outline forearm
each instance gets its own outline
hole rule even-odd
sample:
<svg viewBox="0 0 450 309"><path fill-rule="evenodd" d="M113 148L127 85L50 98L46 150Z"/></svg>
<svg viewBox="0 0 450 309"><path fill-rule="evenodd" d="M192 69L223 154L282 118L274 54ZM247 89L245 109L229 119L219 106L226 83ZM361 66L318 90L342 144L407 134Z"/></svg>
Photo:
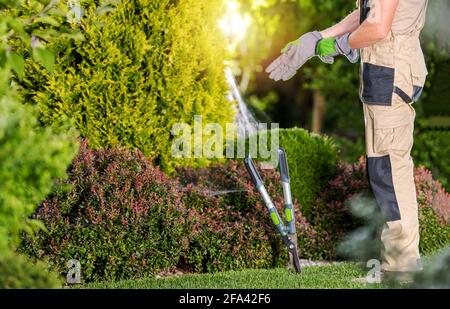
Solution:
<svg viewBox="0 0 450 309"><path fill-rule="evenodd" d="M332 38L348 33L355 31L359 26L360 18L360 12L361 11L357 10L347 16L347 17L337 24L331 27L320 32L323 38Z"/></svg>
<svg viewBox="0 0 450 309"><path fill-rule="evenodd" d="M378 2L378 7L374 8L373 17L370 17L359 26L350 36L348 41L351 48L358 49L368 47L386 38L391 30L394 17L398 6L399 0L381 0Z"/></svg>
<svg viewBox="0 0 450 309"><path fill-rule="evenodd" d="M380 24L376 24L365 22L351 34L349 38L349 43L350 47L354 49L358 49L367 47L371 46L384 39L388 35L388 31L383 29Z"/></svg>

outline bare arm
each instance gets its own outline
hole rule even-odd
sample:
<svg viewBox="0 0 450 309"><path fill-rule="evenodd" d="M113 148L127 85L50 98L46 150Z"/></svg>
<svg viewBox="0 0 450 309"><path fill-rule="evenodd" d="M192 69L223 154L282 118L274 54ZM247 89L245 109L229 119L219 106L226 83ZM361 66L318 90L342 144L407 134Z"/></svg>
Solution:
<svg viewBox="0 0 450 309"><path fill-rule="evenodd" d="M371 16L349 36L349 44L351 48L356 49L368 47L386 38L391 30L392 25L399 2L399 0L378 0L371 11Z"/></svg>
<svg viewBox="0 0 450 309"><path fill-rule="evenodd" d="M347 17L337 24L331 27L320 32L323 38L332 38L348 33L355 31L359 26L360 24L360 12L359 10L355 10L347 16Z"/></svg>

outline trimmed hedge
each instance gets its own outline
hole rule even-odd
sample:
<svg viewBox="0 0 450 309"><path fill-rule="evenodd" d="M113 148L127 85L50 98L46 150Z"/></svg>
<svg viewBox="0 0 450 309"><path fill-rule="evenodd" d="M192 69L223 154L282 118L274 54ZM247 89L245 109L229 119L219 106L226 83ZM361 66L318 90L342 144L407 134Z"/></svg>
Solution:
<svg viewBox="0 0 450 309"><path fill-rule="evenodd" d="M277 133L279 134L279 145L285 149L287 154L291 181L292 196L298 200L302 211L308 218L312 210L314 201L322 189L335 174L338 159L337 154L337 149L332 139L327 137L308 132L309 131L299 128L294 128L290 129L279 129ZM268 143L270 143L271 134L268 130ZM269 144L267 149L271 149Z"/></svg>
<svg viewBox="0 0 450 309"><path fill-rule="evenodd" d="M266 222L260 220L262 212L260 207L245 212L239 211L233 206L229 206L218 199L209 195L201 185L197 187L188 193L185 201L195 217L195 223L189 227L189 236L190 240L188 248L181 257L178 267L188 272L211 272L252 268L269 268L280 265L284 258L279 258L281 245L274 236Z"/></svg>
<svg viewBox="0 0 450 309"><path fill-rule="evenodd" d="M434 253L438 250L450 245L450 196L441 185L439 181L434 180L431 172L423 167L418 167L415 172L415 178L418 200L420 209L419 216L421 235L420 249L422 253L429 254Z"/></svg>
<svg viewBox="0 0 450 309"><path fill-rule="evenodd" d="M188 246L189 236L187 228L187 219L188 213L182 201L182 194L177 182L170 179L139 152L131 152L119 149L104 150L96 152L87 148L87 143L83 141L80 152L70 168L68 180L59 182L54 192L37 211L34 217L44 223L49 232L41 232L33 238L25 237L21 249L35 258L42 259L47 258L63 275L67 270L66 263L73 258L80 261L83 280L87 282L101 280L113 280L126 279L149 275L176 264L181 254Z"/></svg>
<svg viewBox="0 0 450 309"><path fill-rule="evenodd" d="M172 137L171 130L175 123L193 124L194 115L201 115L204 122L225 124L233 121L233 107L226 99L227 88L224 75L224 61L226 53L226 41L217 23L221 13L222 0L199 1L195 0L174 1L170 0L125 0L112 4L115 8L106 9L93 0L82 1L85 11L81 23L72 25L78 28L85 39L75 41L64 36L50 42L47 46L55 52L57 59L53 72L49 73L41 66L31 61L26 62L26 79L21 83L23 92L31 103L37 104L41 112L41 122L46 125L56 122L65 114L74 120L81 134L89 140L91 146L96 148L121 145L131 149L139 149L147 156L154 158L154 162L170 172L175 164L204 164L206 160L175 160L171 154Z"/></svg>
<svg viewBox="0 0 450 309"><path fill-rule="evenodd" d="M450 190L450 131L443 131L432 130L420 132L416 135L415 142L412 152L415 163L423 165L432 172L434 177L439 180L446 189Z"/></svg>

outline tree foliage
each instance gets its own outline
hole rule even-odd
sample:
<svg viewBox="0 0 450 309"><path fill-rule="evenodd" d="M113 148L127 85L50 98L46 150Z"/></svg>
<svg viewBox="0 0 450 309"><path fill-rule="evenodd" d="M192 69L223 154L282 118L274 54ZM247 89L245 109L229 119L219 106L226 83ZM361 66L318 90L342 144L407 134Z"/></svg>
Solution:
<svg viewBox="0 0 450 309"><path fill-rule="evenodd" d="M83 41L62 37L52 41L49 46L58 56L53 73L49 73L30 61L26 61L27 77L22 84L24 93L31 101L39 106L42 122L46 125L53 123L65 115L75 120L76 126L95 148L112 146L120 144L129 148L138 148L167 171L177 164L171 154L171 127L177 123L193 124L194 115L201 115L204 122L220 123L224 128L226 123L232 121L233 113L232 105L226 101L226 85L224 75L225 41L217 22L221 15L222 0L203 1L187 0L183 1L163 0L125 0L107 5L94 1L81 1L85 14L75 26L84 37ZM199 161L191 162L193 164L205 163Z"/></svg>

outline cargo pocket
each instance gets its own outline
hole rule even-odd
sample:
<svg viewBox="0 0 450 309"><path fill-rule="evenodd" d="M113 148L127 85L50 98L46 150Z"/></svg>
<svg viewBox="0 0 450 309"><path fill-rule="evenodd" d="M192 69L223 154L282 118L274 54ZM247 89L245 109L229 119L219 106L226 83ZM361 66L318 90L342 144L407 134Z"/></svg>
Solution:
<svg viewBox="0 0 450 309"><path fill-rule="evenodd" d="M395 69L383 66L380 66L369 63L363 63L362 71L363 84L362 97L362 101L367 104L372 105L379 105L388 106L392 105L392 95L394 91L394 87Z"/></svg>
<svg viewBox="0 0 450 309"><path fill-rule="evenodd" d="M378 111L374 119L374 152L380 154L386 153L390 150L407 151L411 149L413 142L413 117L411 109L406 104L405 107L398 110L388 111L390 110Z"/></svg>
<svg viewBox="0 0 450 309"><path fill-rule="evenodd" d="M422 56L419 61L413 64L411 64L411 69L413 88L413 94L412 101L417 102L420 98L422 94L424 88L423 87L425 83L428 72L425 62L422 54Z"/></svg>
<svg viewBox="0 0 450 309"><path fill-rule="evenodd" d="M401 59L397 59L396 68L396 73L394 85L394 92L403 103L409 104L413 102L413 84L414 86L413 79L413 71L411 66L409 62ZM395 101L394 104L395 106Z"/></svg>

